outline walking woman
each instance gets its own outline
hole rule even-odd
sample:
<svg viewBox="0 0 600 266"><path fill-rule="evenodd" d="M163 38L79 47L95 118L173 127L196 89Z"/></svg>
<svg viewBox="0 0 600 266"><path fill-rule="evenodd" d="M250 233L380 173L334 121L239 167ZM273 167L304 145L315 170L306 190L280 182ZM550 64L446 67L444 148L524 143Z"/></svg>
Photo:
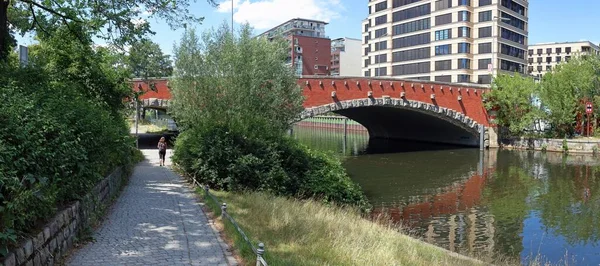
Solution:
<svg viewBox="0 0 600 266"><path fill-rule="evenodd" d="M166 142L165 137L161 137L161 138L158 143L159 156L160 166L164 166L165 164L165 159L167 147L167 143Z"/></svg>

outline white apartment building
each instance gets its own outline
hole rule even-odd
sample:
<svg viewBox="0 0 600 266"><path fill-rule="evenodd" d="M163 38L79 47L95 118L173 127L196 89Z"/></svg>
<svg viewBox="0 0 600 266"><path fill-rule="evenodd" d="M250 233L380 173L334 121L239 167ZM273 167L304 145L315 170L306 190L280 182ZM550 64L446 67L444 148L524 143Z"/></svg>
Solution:
<svg viewBox="0 0 600 266"><path fill-rule="evenodd" d="M592 42L586 41L582 41L578 42L546 43L530 45L528 52L528 74L540 78L546 73L551 71L559 64L570 60L573 56L584 55L600 55L600 47Z"/></svg>
<svg viewBox="0 0 600 266"><path fill-rule="evenodd" d="M360 39L346 38L339 38L331 41L331 57L330 76L361 76L361 48L362 44Z"/></svg>
<svg viewBox="0 0 600 266"><path fill-rule="evenodd" d="M526 73L526 59L528 32L528 0L368 0L369 16L363 21L362 70L364 76L381 76L451 82L490 84L492 75L500 71Z"/></svg>

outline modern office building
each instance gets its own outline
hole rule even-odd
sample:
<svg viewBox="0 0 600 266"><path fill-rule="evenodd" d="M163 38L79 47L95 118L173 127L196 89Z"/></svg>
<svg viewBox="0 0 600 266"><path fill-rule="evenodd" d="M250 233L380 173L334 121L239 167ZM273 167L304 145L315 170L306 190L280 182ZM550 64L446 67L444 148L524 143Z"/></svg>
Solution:
<svg viewBox="0 0 600 266"><path fill-rule="evenodd" d="M528 0L370 0L368 4L369 16L362 24L363 36L362 68L364 76L382 76L452 82L489 84L493 75L500 71L525 73L528 32Z"/></svg>
<svg viewBox="0 0 600 266"><path fill-rule="evenodd" d="M331 41L325 33L325 28L326 22L307 19L296 18L283 23L259 35L259 37L265 37L271 39L279 36L288 40L290 44L288 60L288 64L293 68L297 76L308 75L328 75L330 70L329 67L331 63Z"/></svg>
<svg viewBox="0 0 600 266"><path fill-rule="evenodd" d="M578 42L546 43L530 45L528 52L528 74L541 78L545 74L555 68L559 64L570 60L573 56L584 55L600 55L600 47L592 42L586 41L582 41Z"/></svg>
<svg viewBox="0 0 600 266"><path fill-rule="evenodd" d="M331 57L330 76L361 76L361 39L345 38L333 39L331 43Z"/></svg>

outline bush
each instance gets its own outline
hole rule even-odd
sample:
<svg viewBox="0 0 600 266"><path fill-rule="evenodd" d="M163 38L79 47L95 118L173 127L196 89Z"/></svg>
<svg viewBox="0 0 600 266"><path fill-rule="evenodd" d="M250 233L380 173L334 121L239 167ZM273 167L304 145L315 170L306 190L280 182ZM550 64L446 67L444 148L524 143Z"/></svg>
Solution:
<svg viewBox="0 0 600 266"><path fill-rule="evenodd" d="M241 134L230 131L224 127L215 127L210 129L200 130L188 130L182 133L178 138L175 145L175 151L173 159L186 173L199 182L208 185L212 188L230 191L264 191L277 195L291 196L302 199L315 198L325 201L367 207L367 202L359 186L350 180L340 162L334 156L311 150L292 139L282 136L278 138L265 139L261 138L248 138Z"/></svg>
<svg viewBox="0 0 600 266"><path fill-rule="evenodd" d="M19 69L8 66L0 66L0 72L9 74L0 78L0 125L0 226L0 255L7 251L7 246L34 228L37 222L42 222L55 213L58 208L83 196L100 180L117 166L130 163L134 149L133 142L124 119L104 102L89 98L83 91L85 87L63 82L51 82L51 77L40 69Z"/></svg>

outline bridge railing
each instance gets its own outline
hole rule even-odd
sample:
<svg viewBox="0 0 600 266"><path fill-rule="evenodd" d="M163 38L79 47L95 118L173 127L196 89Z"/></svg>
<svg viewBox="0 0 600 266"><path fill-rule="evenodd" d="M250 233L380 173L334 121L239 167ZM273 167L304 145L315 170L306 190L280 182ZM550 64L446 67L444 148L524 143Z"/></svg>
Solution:
<svg viewBox="0 0 600 266"><path fill-rule="evenodd" d="M221 217L223 220L227 219L234 227L251 249L256 256L256 266L268 266L268 265L264 257L265 249L264 243L260 242L256 248L235 220L227 211L227 204L224 202L220 202L218 198L210 192L209 186L203 186L194 179L192 179L193 185L197 186L202 188L208 197L221 208Z"/></svg>

